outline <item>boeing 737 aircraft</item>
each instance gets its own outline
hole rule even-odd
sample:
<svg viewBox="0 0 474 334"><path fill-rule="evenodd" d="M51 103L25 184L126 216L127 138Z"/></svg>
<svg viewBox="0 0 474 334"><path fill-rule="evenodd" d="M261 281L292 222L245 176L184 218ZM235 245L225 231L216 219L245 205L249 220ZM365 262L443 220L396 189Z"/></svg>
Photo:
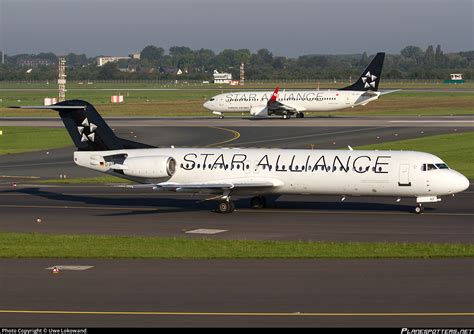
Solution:
<svg viewBox="0 0 474 334"><path fill-rule="evenodd" d="M232 148L159 148L117 137L90 103L79 100L69 100L49 106L21 107L16 108L52 109L58 112L77 149L74 153L74 161L77 165L138 182L132 187L181 192L209 194L219 201L217 212L228 213L235 211L231 196L242 195L251 197L251 207L265 207L265 195L298 194L312 194L350 196L370 196L413 197L418 204L414 212L423 213L422 203L440 201L439 196L454 194L466 190L469 185L468 179L458 172L449 168L440 158L428 153L408 151L330 150Z"/></svg>
<svg viewBox="0 0 474 334"><path fill-rule="evenodd" d="M337 90L322 91L318 90L289 90L278 93L278 86L274 92L254 91L246 91L220 94L213 97L202 105L223 119L225 113L245 113L249 112L251 116L262 118L277 115L287 119L294 115L298 118L304 117L304 112L317 112L334 111L366 104L377 99L382 95L396 91L396 90L381 92L377 90L379 85L385 53L378 53L363 72L357 81L350 86Z"/></svg>

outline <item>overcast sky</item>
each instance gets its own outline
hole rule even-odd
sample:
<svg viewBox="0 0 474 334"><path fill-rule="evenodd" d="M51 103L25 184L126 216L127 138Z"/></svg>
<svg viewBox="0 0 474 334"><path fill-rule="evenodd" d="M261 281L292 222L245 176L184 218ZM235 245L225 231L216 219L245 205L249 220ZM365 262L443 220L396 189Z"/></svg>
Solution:
<svg viewBox="0 0 474 334"><path fill-rule="evenodd" d="M294 57L305 54L340 54L384 51L397 54L406 45L415 45L423 48L440 43L444 52L474 50L473 0L258 0L54 0L0 0L0 49L5 49L7 54L53 52L57 54L84 53L89 56L106 55L126 55L138 51L150 44L160 46L167 50L171 46L188 46L193 49L208 48L218 52L226 48L238 49L245 48L255 51L261 48L267 48L275 55Z"/></svg>

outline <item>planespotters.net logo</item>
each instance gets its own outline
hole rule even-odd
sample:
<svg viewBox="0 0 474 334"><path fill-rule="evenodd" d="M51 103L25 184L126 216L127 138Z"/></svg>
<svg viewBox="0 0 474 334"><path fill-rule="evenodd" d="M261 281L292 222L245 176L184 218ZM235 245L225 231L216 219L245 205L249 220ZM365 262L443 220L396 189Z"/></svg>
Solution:
<svg viewBox="0 0 474 334"><path fill-rule="evenodd" d="M418 329L414 329L402 328L401 333L402 334L474 334L474 329Z"/></svg>

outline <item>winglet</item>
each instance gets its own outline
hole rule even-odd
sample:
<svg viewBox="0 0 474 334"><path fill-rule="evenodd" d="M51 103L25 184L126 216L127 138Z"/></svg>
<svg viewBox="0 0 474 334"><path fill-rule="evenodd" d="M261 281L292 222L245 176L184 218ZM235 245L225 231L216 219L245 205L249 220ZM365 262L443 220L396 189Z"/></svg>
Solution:
<svg viewBox="0 0 474 334"><path fill-rule="evenodd" d="M274 100L275 102L278 96L279 87L277 86L270 99L270 101L274 102Z"/></svg>

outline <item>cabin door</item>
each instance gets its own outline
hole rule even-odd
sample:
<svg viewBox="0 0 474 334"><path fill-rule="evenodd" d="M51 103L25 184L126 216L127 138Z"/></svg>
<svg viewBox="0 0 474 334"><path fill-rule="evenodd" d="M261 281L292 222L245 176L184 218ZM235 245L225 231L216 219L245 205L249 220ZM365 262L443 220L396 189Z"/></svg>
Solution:
<svg viewBox="0 0 474 334"><path fill-rule="evenodd" d="M401 164L399 168L399 183L398 181L399 186L411 186L410 178L409 175L410 165L408 164Z"/></svg>

